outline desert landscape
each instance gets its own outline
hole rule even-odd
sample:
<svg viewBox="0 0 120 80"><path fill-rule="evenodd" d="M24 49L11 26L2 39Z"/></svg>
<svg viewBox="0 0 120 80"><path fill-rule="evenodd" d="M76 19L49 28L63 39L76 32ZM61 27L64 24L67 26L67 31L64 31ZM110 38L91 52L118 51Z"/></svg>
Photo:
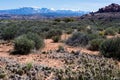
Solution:
<svg viewBox="0 0 120 80"><path fill-rule="evenodd" d="M9 10L7 11L0 11L0 13L2 13L0 17L0 80L120 80L120 5L118 4L113 3L109 5L99 9L95 12L92 12L81 15L82 14L78 12L75 12L70 13L65 10L65 12L69 13L65 16L59 17L64 14L62 13L61 12L58 16L58 12L58 11L54 12L54 15L57 14L56 16L49 17L51 13L53 16L53 12L48 14L47 12L43 17L43 13L39 16L37 12L33 12L36 14L28 15L28 13L24 14L26 15L16 14L9 14L14 11L13 10L9 12ZM19 9L15 9L14 13L15 12L19 11ZM24 8L23 12L24 12L28 9ZM79 17L76 13L79 13L80 15ZM77 15L76 17L72 16L70 15ZM29 10L34 10L30 8L29 8ZM3 14L4 12L8 14ZM39 10L43 10L45 9L41 9ZM20 10L23 9L22 7Z"/></svg>

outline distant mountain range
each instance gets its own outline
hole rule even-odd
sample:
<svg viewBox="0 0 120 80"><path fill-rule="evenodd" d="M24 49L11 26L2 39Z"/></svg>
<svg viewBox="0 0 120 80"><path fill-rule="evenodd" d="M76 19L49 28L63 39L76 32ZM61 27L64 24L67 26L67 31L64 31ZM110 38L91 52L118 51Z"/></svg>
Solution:
<svg viewBox="0 0 120 80"><path fill-rule="evenodd" d="M114 18L120 18L120 5L118 4L113 3L109 5L99 9L98 11L89 13L90 12L81 11L65 10L57 10L45 8L38 8L26 7L15 9L4 10L0 10L0 19L27 19L25 20L32 19L49 19L65 17L77 17L81 19L92 19L90 18L95 19L106 19L111 18L109 19Z"/></svg>
<svg viewBox="0 0 120 80"><path fill-rule="evenodd" d="M13 15L11 16L16 16L14 17L18 16L18 17L22 16L26 17L24 16L30 16L28 17L33 16L41 17L44 18L42 17L47 18L62 17L70 17L79 16L89 13L84 11L79 11L65 10L55 10L46 8L42 8L38 9L39 8L26 7L22 7L24 8L14 9L4 10L0 10L0 17L1 19L4 15L4 18Z"/></svg>

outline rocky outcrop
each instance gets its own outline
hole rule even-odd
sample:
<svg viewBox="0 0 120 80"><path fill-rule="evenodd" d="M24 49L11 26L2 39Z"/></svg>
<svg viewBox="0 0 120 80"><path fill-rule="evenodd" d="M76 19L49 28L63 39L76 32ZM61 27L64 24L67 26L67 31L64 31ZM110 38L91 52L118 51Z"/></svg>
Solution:
<svg viewBox="0 0 120 80"><path fill-rule="evenodd" d="M120 5L118 4L112 3L112 4L107 6L103 8L101 8L96 12L99 13L112 12L120 12Z"/></svg>

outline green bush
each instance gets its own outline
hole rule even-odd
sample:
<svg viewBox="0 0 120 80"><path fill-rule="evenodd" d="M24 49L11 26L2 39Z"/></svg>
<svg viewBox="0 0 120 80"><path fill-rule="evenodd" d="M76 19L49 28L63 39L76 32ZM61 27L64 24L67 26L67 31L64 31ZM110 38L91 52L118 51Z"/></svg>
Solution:
<svg viewBox="0 0 120 80"><path fill-rule="evenodd" d="M43 32L45 32L49 31L49 27L45 27L41 28L42 33Z"/></svg>
<svg viewBox="0 0 120 80"><path fill-rule="evenodd" d="M89 44L89 49L94 51L98 51L101 44L104 40L102 39L94 39L90 41Z"/></svg>
<svg viewBox="0 0 120 80"><path fill-rule="evenodd" d="M59 18L57 18L53 21L60 22L62 20Z"/></svg>
<svg viewBox="0 0 120 80"><path fill-rule="evenodd" d="M120 34L120 28L118 28L118 34Z"/></svg>
<svg viewBox="0 0 120 80"><path fill-rule="evenodd" d="M37 50L43 47L44 46L44 42L42 38L37 34L29 32L29 33L26 34L27 38L30 40L32 40L35 44L35 49Z"/></svg>
<svg viewBox="0 0 120 80"><path fill-rule="evenodd" d="M66 44L70 45L71 46L86 46L88 44L89 40L88 36L86 34L78 32L75 33L69 38L68 39L66 42Z"/></svg>
<svg viewBox="0 0 120 80"><path fill-rule="evenodd" d="M61 36L56 36L52 37L53 42L59 42L61 38Z"/></svg>
<svg viewBox="0 0 120 80"><path fill-rule="evenodd" d="M88 36L89 40L98 39L105 38L105 37L100 35L96 33L92 34L88 34Z"/></svg>
<svg viewBox="0 0 120 80"><path fill-rule="evenodd" d="M6 74L4 73L0 73L0 79L1 79L5 78Z"/></svg>
<svg viewBox="0 0 120 80"><path fill-rule="evenodd" d="M112 28L107 28L105 31L105 35L115 35L116 33L116 31Z"/></svg>
<svg viewBox="0 0 120 80"><path fill-rule="evenodd" d="M2 39L6 40L10 40L15 38L17 30L15 28L11 27L6 27L8 28L4 28L1 33L1 35Z"/></svg>
<svg viewBox="0 0 120 80"><path fill-rule="evenodd" d="M33 49L35 45L34 41L30 40L24 35L23 35L19 37L14 40L14 46L15 52L18 52L15 54L28 54L31 50L32 49Z"/></svg>
<svg viewBox="0 0 120 80"><path fill-rule="evenodd" d="M58 29L54 30L56 29L51 29L53 30L48 31L48 34L47 32L46 38L51 38L55 36L59 36L62 35L62 31Z"/></svg>
<svg viewBox="0 0 120 80"><path fill-rule="evenodd" d="M67 23L69 22L73 22L75 20L72 18L64 18L63 21Z"/></svg>
<svg viewBox="0 0 120 80"><path fill-rule="evenodd" d="M28 70L30 70L33 66L32 62L30 62L26 64L27 71Z"/></svg>
<svg viewBox="0 0 120 80"><path fill-rule="evenodd" d="M114 58L120 59L120 38L112 38L114 39L109 39L104 41L100 46L100 50L101 54L105 56L105 57Z"/></svg>
<svg viewBox="0 0 120 80"><path fill-rule="evenodd" d="M69 34L71 34L73 31L73 29L67 29L66 33Z"/></svg>
<svg viewBox="0 0 120 80"><path fill-rule="evenodd" d="M103 30L104 31L99 31L99 35L101 36L105 36L105 31Z"/></svg>

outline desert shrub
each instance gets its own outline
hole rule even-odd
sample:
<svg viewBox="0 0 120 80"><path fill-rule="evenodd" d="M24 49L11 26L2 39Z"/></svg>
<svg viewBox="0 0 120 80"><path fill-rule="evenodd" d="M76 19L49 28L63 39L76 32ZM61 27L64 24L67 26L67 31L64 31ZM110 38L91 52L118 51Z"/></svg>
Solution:
<svg viewBox="0 0 120 80"><path fill-rule="evenodd" d="M99 48L101 44L104 40L102 39L94 39L89 42L89 47L87 47L91 50L95 51L99 50Z"/></svg>
<svg viewBox="0 0 120 80"><path fill-rule="evenodd" d="M14 49L16 53L17 51L16 55L17 53L20 54L28 54L31 50L32 49L33 49L35 45L34 41L33 41L29 39L24 35L20 36L14 40Z"/></svg>
<svg viewBox="0 0 120 80"><path fill-rule="evenodd" d="M65 52L65 50L63 46L58 46L57 52Z"/></svg>
<svg viewBox="0 0 120 80"><path fill-rule="evenodd" d="M120 34L120 28L118 28L118 34Z"/></svg>
<svg viewBox="0 0 120 80"><path fill-rule="evenodd" d="M113 28L107 28L105 31L105 35L115 35L116 32L115 31Z"/></svg>
<svg viewBox="0 0 120 80"><path fill-rule="evenodd" d="M44 45L44 41L43 40L38 34L29 32L29 33L26 34L27 38L30 40L34 41L35 45L35 49L37 49L37 50L43 47Z"/></svg>
<svg viewBox="0 0 120 80"><path fill-rule="evenodd" d="M62 20L59 18L57 18L53 21L60 22Z"/></svg>
<svg viewBox="0 0 120 80"><path fill-rule="evenodd" d="M101 54L105 56L106 57L112 58L111 57L115 58L120 59L120 38L112 38L114 39L109 39L104 41L100 46L100 50Z"/></svg>
<svg viewBox="0 0 120 80"><path fill-rule="evenodd" d="M73 29L67 29L66 33L69 34L71 34L73 31Z"/></svg>
<svg viewBox="0 0 120 80"><path fill-rule="evenodd" d="M95 34L87 34L89 39L89 40L98 39L104 38L104 36L101 36L97 33L93 33Z"/></svg>
<svg viewBox="0 0 120 80"><path fill-rule="evenodd" d="M48 34L47 32L46 38L51 38L55 36L59 36L62 35L62 31L58 29L54 30L56 29L51 29L53 30L48 31Z"/></svg>
<svg viewBox="0 0 120 80"><path fill-rule="evenodd" d="M86 27L82 26L78 26L77 29L77 31L85 31L86 29Z"/></svg>
<svg viewBox="0 0 120 80"><path fill-rule="evenodd" d="M69 38L68 39L66 42L66 44L70 45L71 46L86 46L88 44L89 40L88 36L85 34L78 32L75 33Z"/></svg>
<svg viewBox="0 0 120 80"><path fill-rule="evenodd" d="M53 42L59 42L61 38L61 36L56 36L52 37Z"/></svg>
<svg viewBox="0 0 120 80"><path fill-rule="evenodd" d="M41 30L42 32L46 32L50 30L49 27L45 27L41 28Z"/></svg>
<svg viewBox="0 0 120 80"><path fill-rule="evenodd" d="M2 39L6 40L10 40L15 38L16 34L16 29L12 27L7 27L3 29L1 33L1 35Z"/></svg>
<svg viewBox="0 0 120 80"><path fill-rule="evenodd" d="M30 70L33 66L32 62L28 62L30 63L26 63L26 66L27 70Z"/></svg>
<svg viewBox="0 0 120 80"><path fill-rule="evenodd" d="M99 35L101 36L105 36L105 31L103 30L104 31L99 31Z"/></svg>
<svg viewBox="0 0 120 80"><path fill-rule="evenodd" d="M63 21L67 23L69 22L73 22L75 20L72 18L64 18Z"/></svg>
<svg viewBox="0 0 120 80"><path fill-rule="evenodd" d="M5 78L6 74L4 73L0 73L0 79L1 79Z"/></svg>

